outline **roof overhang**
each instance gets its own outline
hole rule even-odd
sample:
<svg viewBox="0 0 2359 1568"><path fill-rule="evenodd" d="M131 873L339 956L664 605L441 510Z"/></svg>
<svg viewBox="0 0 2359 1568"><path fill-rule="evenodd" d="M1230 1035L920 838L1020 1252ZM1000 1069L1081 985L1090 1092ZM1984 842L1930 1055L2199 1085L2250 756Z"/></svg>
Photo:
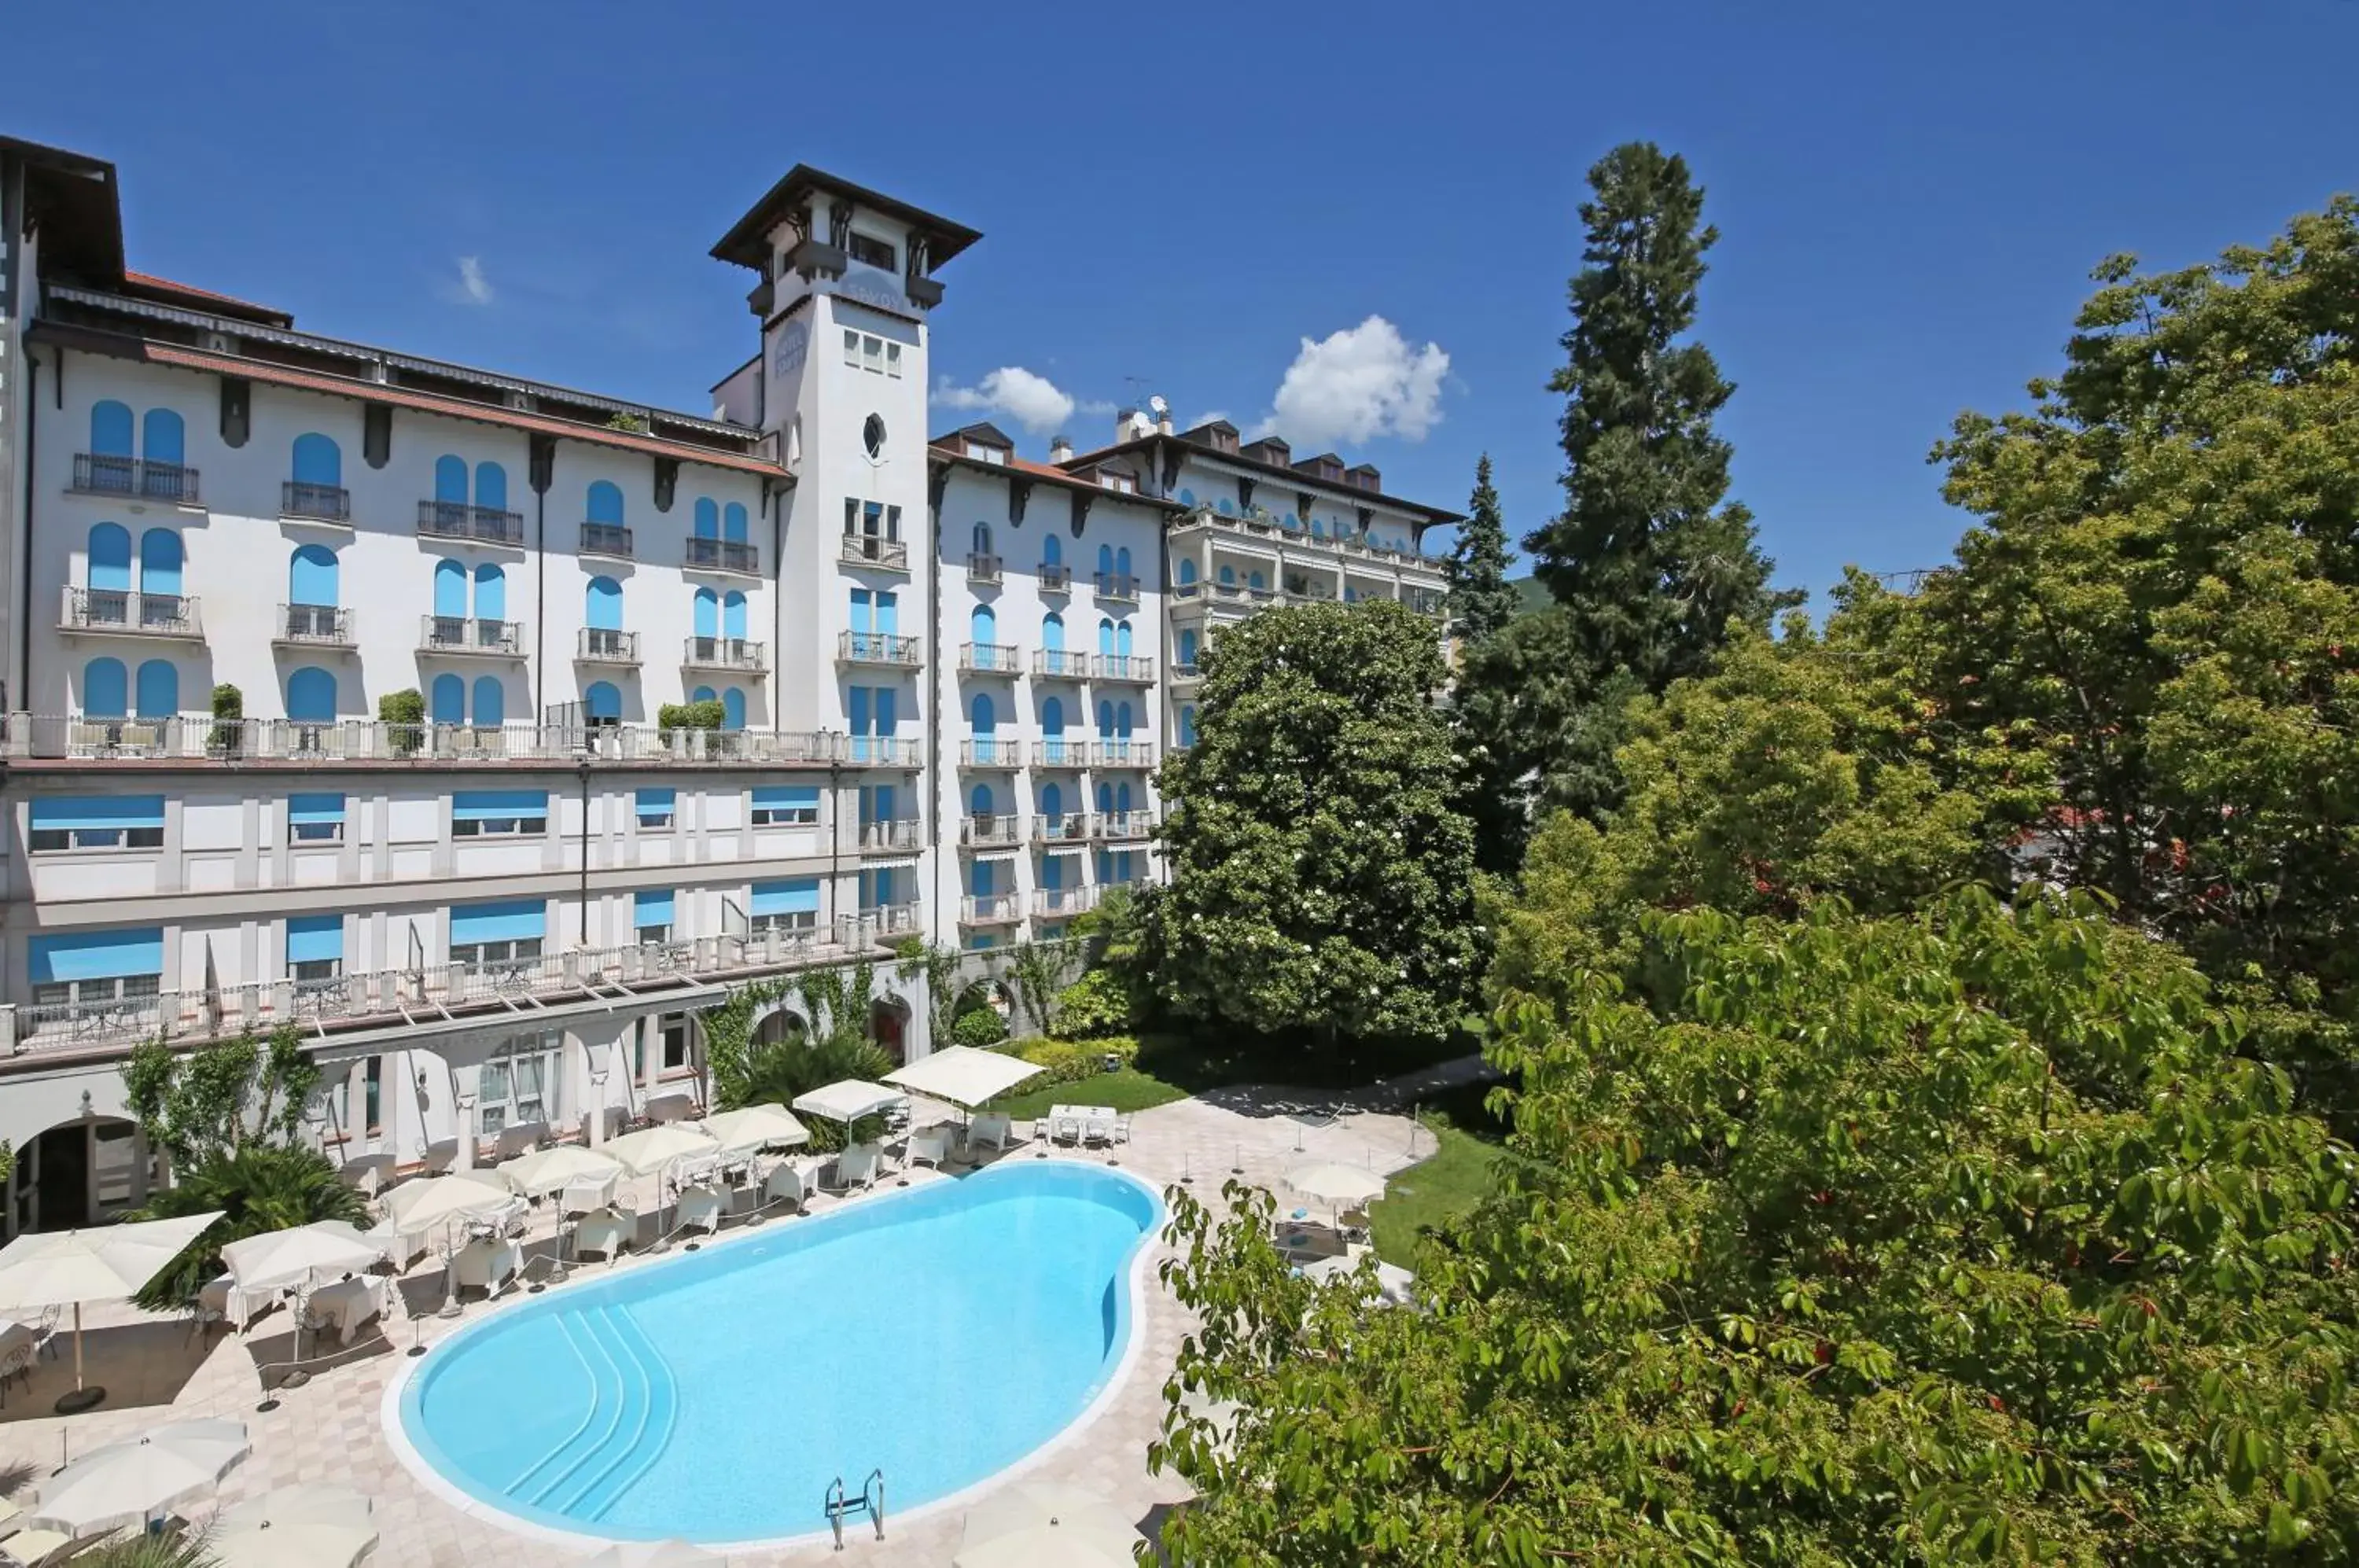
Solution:
<svg viewBox="0 0 2359 1568"><path fill-rule="evenodd" d="M744 266L767 275L771 232L788 212L816 192L845 198L907 224L928 237L930 265L938 267L982 238L979 231L807 165L798 163L745 213L710 251L712 257Z"/></svg>

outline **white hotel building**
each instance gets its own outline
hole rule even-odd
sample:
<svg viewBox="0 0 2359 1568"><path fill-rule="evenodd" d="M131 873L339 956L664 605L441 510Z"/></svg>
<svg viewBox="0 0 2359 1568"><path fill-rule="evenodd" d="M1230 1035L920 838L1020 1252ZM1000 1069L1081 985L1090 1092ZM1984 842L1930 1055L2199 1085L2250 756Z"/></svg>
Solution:
<svg viewBox="0 0 2359 1568"><path fill-rule="evenodd" d="M1397 596L1439 613L1441 579L1418 538L1454 515L1384 495L1375 470L1126 414L1109 447L1032 463L988 424L925 440L934 273L980 237L964 226L802 166L788 173L712 250L752 273L757 348L694 416L299 331L285 313L128 270L111 164L0 137L0 1111L17 1156L0 1234L84 1223L139 1202L162 1173L125 1110L120 1062L143 1040L190 1044L293 1021L326 1071L310 1123L332 1156L472 1162L530 1123L599 1138L657 1094L706 1093L696 1015L741 985L886 950L912 936L975 950L1057 934L1109 884L1148 877L1157 762L1191 735L1196 653L1224 621L1283 601ZM884 962L874 1018L888 1051L923 1053L928 1019ZM660 724L666 705L718 702L720 730ZM760 1021L757 1040L797 1026L783 1006Z"/></svg>

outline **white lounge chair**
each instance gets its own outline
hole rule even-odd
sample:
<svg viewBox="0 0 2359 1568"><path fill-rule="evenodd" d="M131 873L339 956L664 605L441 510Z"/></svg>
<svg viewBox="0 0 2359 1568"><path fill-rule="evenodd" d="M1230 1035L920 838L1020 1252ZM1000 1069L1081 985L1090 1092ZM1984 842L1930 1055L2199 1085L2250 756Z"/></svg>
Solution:
<svg viewBox="0 0 2359 1568"><path fill-rule="evenodd" d="M726 1192L715 1187L696 1186L680 1192L676 1204L676 1228L680 1230L700 1229L708 1234L717 1233L729 1208L730 1199Z"/></svg>
<svg viewBox="0 0 2359 1568"><path fill-rule="evenodd" d="M22 1530L0 1541L0 1561L16 1568L41 1568L72 1554L85 1543L70 1535L52 1530L41 1529Z"/></svg>
<svg viewBox="0 0 2359 1568"><path fill-rule="evenodd" d="M1014 1135L1012 1120L1003 1114L988 1113L975 1117L969 1129L968 1141L971 1147L987 1146L1003 1152L1018 1139Z"/></svg>
<svg viewBox="0 0 2359 1568"><path fill-rule="evenodd" d="M574 1251L577 1257L593 1253L611 1260L620 1256L636 1238L638 1216L632 1211L610 1204L583 1219L575 1231Z"/></svg>
<svg viewBox="0 0 2359 1568"><path fill-rule="evenodd" d="M800 1171L791 1162L782 1163L770 1171L762 1190L765 1204L785 1203L799 1213L808 1202L809 1192Z"/></svg>
<svg viewBox="0 0 2359 1568"><path fill-rule="evenodd" d="M909 1167L927 1162L939 1171L949 1155L949 1136L938 1128L913 1134L908 1141L907 1161Z"/></svg>
<svg viewBox="0 0 2359 1568"><path fill-rule="evenodd" d="M865 1188L873 1185L880 1164L881 1151L875 1144L859 1144L847 1149L840 1154L836 1162L836 1186L839 1191L848 1192L855 1186Z"/></svg>

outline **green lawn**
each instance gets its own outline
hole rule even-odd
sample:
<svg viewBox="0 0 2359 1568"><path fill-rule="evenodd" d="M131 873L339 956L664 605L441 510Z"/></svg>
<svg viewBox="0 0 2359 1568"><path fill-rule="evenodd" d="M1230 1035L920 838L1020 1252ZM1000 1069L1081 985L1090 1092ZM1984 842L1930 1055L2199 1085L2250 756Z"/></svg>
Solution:
<svg viewBox="0 0 2359 1568"><path fill-rule="evenodd" d="M1193 1091L1132 1066L1114 1073L1003 1097L994 1102L990 1109L1021 1121L1045 1116L1052 1105L1079 1104L1106 1106L1121 1113L1133 1113L1187 1099Z"/></svg>
<svg viewBox="0 0 2359 1568"><path fill-rule="evenodd" d="M1439 1151L1390 1179L1386 1197L1369 1208L1373 1247L1383 1260L1414 1270L1419 1267L1419 1254L1426 1245L1420 1230L1470 1211L1487 1192L1494 1166L1507 1155L1501 1143L1502 1130L1481 1108L1481 1091L1458 1095L1427 1111L1423 1122L1439 1138Z"/></svg>

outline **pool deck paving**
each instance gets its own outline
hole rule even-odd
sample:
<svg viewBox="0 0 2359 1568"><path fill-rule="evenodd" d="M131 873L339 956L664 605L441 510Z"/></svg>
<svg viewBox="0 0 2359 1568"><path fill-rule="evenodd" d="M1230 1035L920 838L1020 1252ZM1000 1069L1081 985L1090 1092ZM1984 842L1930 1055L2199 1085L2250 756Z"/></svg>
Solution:
<svg viewBox="0 0 2359 1568"><path fill-rule="evenodd" d="M457 1320L438 1319L442 1271L429 1256L401 1279L404 1307L394 1307L384 1340L362 1341L300 1387L278 1390L277 1407L266 1412L263 1367L287 1358L291 1343L284 1312L264 1317L245 1339L216 1328L201 1340L181 1321L150 1317L125 1305L85 1310L90 1380L111 1389L109 1403L75 1418L49 1414L54 1397L72 1385L71 1343L61 1334L57 1358L39 1361L30 1385L12 1384L0 1409L0 1489L23 1499L60 1460L174 1419L223 1416L245 1421L254 1452L220 1486L223 1505L299 1482L344 1484L375 1498L380 1541L370 1562L391 1568L550 1568L581 1562L594 1548L552 1541L463 1510L421 1482L387 1440L381 1406L413 1340L428 1345L525 1296L514 1290L489 1306L473 1301ZM1136 1115L1129 1142L1108 1150L1053 1149L1049 1158L1118 1166L1160 1189L1180 1181L1212 1198L1241 1166L1244 1180L1275 1189L1285 1168L1308 1160L1336 1160L1389 1173L1433 1152L1433 1138L1404 1115L1367 1107L1386 1098L1229 1088ZM1161 1285L1156 1267L1171 1254L1158 1238L1148 1244L1138 1356L1095 1415L994 1485L1021 1476L1083 1486L1145 1524L1188 1494L1177 1476L1148 1474L1146 1449L1161 1430L1164 1386L1189 1325L1187 1313ZM883 1541L864 1520L849 1520L841 1555L825 1543L731 1552L733 1565L832 1563L889 1568L950 1568L960 1544L964 1509L954 1507L903 1517L889 1509ZM745 1461L748 1486L773 1485L750 1448ZM528 1242L548 1247L553 1222L538 1214ZM875 1196L814 1200L813 1214ZM603 1277L609 1266L593 1262L576 1270L575 1280ZM818 1490L824 1478L779 1478L775 1483ZM922 1168L908 1175L912 1183L953 1179ZM1037 1139L1004 1158L1032 1159L1045 1146ZM952 1112L919 1102L920 1123ZM644 1268L653 1259L636 1253L611 1267ZM211 1508L200 1503L187 1511L200 1525ZM1088 1100L1084 1082L1071 1086L1075 1102Z"/></svg>

